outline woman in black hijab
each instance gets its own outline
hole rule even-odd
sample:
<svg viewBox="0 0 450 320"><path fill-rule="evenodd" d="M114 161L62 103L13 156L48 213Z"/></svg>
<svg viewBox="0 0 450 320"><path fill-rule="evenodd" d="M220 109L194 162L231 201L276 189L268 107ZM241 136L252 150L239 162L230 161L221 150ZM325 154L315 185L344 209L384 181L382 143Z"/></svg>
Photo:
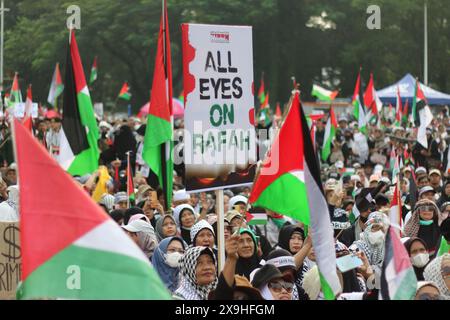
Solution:
<svg viewBox="0 0 450 320"><path fill-rule="evenodd" d="M286 225L281 228L279 233L278 244L279 247L286 250L294 255L300 250L303 244L304 238L305 240L304 230L300 227L296 225Z"/></svg>
<svg viewBox="0 0 450 320"><path fill-rule="evenodd" d="M119 130L115 137L114 142L114 148L116 155L118 159L126 161L127 157L126 153L129 151L132 151L130 160L134 168L136 149L136 140L133 133L131 128L127 125L122 125Z"/></svg>
<svg viewBox="0 0 450 320"><path fill-rule="evenodd" d="M428 251L426 243L421 239L417 237L413 237L405 241L404 245L407 251L410 258L418 281L424 281L423 273L430 260Z"/></svg>
<svg viewBox="0 0 450 320"><path fill-rule="evenodd" d="M244 276L250 280L250 273L254 270L259 267L260 259L258 255L258 247L256 235L249 229L241 228L239 231L240 236L238 247L238 253L239 257L237 261L235 274L238 274Z"/></svg>

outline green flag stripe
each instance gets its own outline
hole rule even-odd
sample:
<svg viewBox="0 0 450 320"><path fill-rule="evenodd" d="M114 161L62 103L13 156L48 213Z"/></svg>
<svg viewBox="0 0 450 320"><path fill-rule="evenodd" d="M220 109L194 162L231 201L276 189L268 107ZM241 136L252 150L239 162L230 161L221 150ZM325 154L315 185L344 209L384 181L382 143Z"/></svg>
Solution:
<svg viewBox="0 0 450 320"><path fill-rule="evenodd" d="M72 175L79 175L81 176L93 172L98 169L99 150L97 142L99 138L99 134L97 125L90 96L82 92L77 94L78 107L79 106L80 117L82 125L88 128L87 138L90 147L79 154L75 158L67 171Z"/></svg>
<svg viewBox="0 0 450 320"><path fill-rule="evenodd" d="M296 177L290 173L285 173L269 185L260 195L253 205L256 207L262 207L290 217L296 220L300 220L305 224L309 225L310 221L309 208L306 193L306 185Z"/></svg>
<svg viewBox="0 0 450 320"><path fill-rule="evenodd" d="M154 269L149 265L137 259L120 254L71 245L53 257L28 276L18 290L17 295L19 299L48 298L95 299L170 299L170 295ZM77 283L79 278L79 290Z"/></svg>

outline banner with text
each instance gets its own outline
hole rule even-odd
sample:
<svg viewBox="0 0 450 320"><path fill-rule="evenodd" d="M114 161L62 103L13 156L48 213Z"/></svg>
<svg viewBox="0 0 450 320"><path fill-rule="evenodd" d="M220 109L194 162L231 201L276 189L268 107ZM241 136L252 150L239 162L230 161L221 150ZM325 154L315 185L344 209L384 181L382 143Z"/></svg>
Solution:
<svg viewBox="0 0 450 320"><path fill-rule="evenodd" d="M16 289L21 277L21 254L20 241L19 222L0 222L0 300L5 299L15 299L16 295Z"/></svg>
<svg viewBox="0 0 450 320"><path fill-rule="evenodd" d="M252 184L256 167L256 143L254 121L253 63L252 44L252 28L248 26L237 26L182 24L183 48L183 61L185 108L183 147L183 152L185 167L186 189L190 191L221 189Z"/></svg>

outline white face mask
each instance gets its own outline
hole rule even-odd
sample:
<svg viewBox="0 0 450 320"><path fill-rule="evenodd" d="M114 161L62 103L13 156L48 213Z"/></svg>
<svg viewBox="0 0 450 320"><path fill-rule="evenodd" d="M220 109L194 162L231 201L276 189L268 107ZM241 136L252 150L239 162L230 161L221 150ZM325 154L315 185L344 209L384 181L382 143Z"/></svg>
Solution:
<svg viewBox="0 0 450 320"><path fill-rule="evenodd" d="M173 252L165 255L166 263L168 265L173 268L177 268L179 265L179 261L183 255L181 253L177 252Z"/></svg>
<svg viewBox="0 0 450 320"><path fill-rule="evenodd" d="M380 230L375 232L370 232L368 236L368 240L371 245L377 246L382 244L384 240L384 235L383 231Z"/></svg>
<svg viewBox="0 0 450 320"><path fill-rule="evenodd" d="M420 253L413 257L411 257L411 259L412 265L416 267L421 268L425 266L429 261L429 254L427 253Z"/></svg>

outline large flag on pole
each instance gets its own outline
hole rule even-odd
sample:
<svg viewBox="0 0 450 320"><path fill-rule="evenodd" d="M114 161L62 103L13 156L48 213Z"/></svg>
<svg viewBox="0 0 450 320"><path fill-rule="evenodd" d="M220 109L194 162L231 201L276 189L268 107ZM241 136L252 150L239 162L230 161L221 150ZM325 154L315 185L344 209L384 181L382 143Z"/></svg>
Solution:
<svg viewBox="0 0 450 320"><path fill-rule="evenodd" d="M360 73L359 71L354 91L352 98L352 104L354 107L354 111L353 113L355 118L358 122L358 127L361 132L367 135L367 120L362 101L363 96L362 92L362 88L360 78Z"/></svg>
<svg viewBox="0 0 450 320"><path fill-rule="evenodd" d="M147 120L147 128L151 128L151 130L146 130L144 141L143 154L143 158L153 172L157 175L159 183L165 194L165 203L167 209L171 206L173 187L173 161L172 157L173 143L173 122L172 99L172 75L170 45L170 41L166 2L164 1L159 33L152 88L150 105Z"/></svg>
<svg viewBox="0 0 450 320"><path fill-rule="evenodd" d="M49 93L47 100L48 103L56 107L57 103L57 99L59 95L63 92L64 88L59 67L59 63L56 63L55 69L53 74L50 88Z"/></svg>
<svg viewBox="0 0 450 320"><path fill-rule="evenodd" d="M97 56L95 56L91 70L89 82L90 86L91 85L94 83L97 78Z"/></svg>
<svg viewBox="0 0 450 320"><path fill-rule="evenodd" d="M417 287L417 279L408 254L399 236L392 226L388 228L385 243L385 253L380 282L381 287L380 292L380 298L383 300L412 300L415 295Z"/></svg>
<svg viewBox="0 0 450 320"><path fill-rule="evenodd" d="M60 167L43 148L18 121L14 120L14 140L20 185L20 221L22 266L21 283L17 290L17 298L22 299L53 299L57 298L68 299L170 299L170 295L147 258L140 249L126 234Z"/></svg>
<svg viewBox="0 0 450 320"><path fill-rule="evenodd" d="M400 191L400 186L399 188L400 182L398 178L395 186L393 198L391 204L389 218L390 216L390 223L395 227L394 230L396 232L401 236L402 234L402 209Z"/></svg>
<svg viewBox="0 0 450 320"><path fill-rule="evenodd" d="M97 142L99 138L99 133L88 88L86 82L82 64L74 32L75 31L71 30L69 45L66 62L65 83L62 125L60 132L60 153L57 159L61 166L72 175L83 175L94 172L98 167L99 152Z"/></svg>
<svg viewBox="0 0 450 320"><path fill-rule="evenodd" d="M416 80L415 97L414 95L413 101L412 112L415 126L418 127L417 136L417 142L421 144L424 148L428 148L428 143L426 135L426 129L428 125L430 125L433 119L433 116L427 104L426 99L420 86L420 82Z"/></svg>
<svg viewBox="0 0 450 320"><path fill-rule="evenodd" d="M328 207L322 186L318 161L310 138L310 134L306 119L301 109L298 92L297 92L283 125L273 143L267 157L262 164L260 171L255 180L249 202L255 206L262 207L293 218L300 221L309 227L320 275L322 290L326 299L334 299L341 289L336 270L336 258L335 254L333 232L328 211Z"/></svg>
<svg viewBox="0 0 450 320"><path fill-rule="evenodd" d="M339 91L334 91L328 90L322 87L315 84L313 84L311 95L316 97L321 101L327 101L329 102L335 99L338 94Z"/></svg>
<svg viewBox="0 0 450 320"><path fill-rule="evenodd" d="M326 124L324 136L324 140L322 148L321 156L323 161L327 161L328 158L331 153L331 149L332 141L336 134L337 126L337 122L333 107L331 105L330 110L330 114Z"/></svg>

